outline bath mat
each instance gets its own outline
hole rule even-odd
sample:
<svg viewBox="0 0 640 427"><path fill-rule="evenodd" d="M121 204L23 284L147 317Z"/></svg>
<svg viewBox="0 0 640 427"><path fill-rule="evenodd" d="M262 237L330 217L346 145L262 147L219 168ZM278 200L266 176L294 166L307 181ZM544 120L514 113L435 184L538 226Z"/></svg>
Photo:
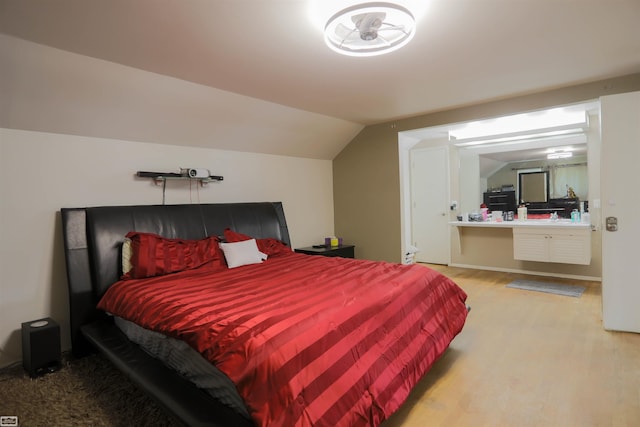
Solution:
<svg viewBox="0 0 640 427"><path fill-rule="evenodd" d="M573 297L580 297L585 290L585 287L574 285L558 284L560 283L542 282L529 280L517 279L506 285L506 287L526 290L549 293Z"/></svg>

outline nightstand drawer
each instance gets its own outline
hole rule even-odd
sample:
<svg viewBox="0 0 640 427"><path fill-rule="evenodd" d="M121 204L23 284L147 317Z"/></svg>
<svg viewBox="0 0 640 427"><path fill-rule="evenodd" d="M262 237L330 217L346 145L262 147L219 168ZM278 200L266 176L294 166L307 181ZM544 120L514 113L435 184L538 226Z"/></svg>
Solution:
<svg viewBox="0 0 640 427"><path fill-rule="evenodd" d="M318 255L330 257L334 257L355 258L355 245L343 245L335 247L322 247L318 248L314 247L307 247L295 249L295 252L310 255Z"/></svg>

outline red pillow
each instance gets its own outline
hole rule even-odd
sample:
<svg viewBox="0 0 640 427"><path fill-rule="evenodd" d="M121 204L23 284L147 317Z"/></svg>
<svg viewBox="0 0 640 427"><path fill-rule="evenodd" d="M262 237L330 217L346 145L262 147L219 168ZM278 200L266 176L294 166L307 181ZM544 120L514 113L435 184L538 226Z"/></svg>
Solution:
<svg viewBox="0 0 640 427"><path fill-rule="evenodd" d="M201 240L171 239L150 233L130 232L125 236L131 240L131 270L122 278L131 278L136 279L162 275L199 267L205 264L212 268L220 268L225 267L224 258L219 247L219 240L215 235Z"/></svg>
<svg viewBox="0 0 640 427"><path fill-rule="evenodd" d="M256 239L258 250L270 256L278 255L279 254L292 252L290 247L287 246L279 240L271 238L262 238L260 239ZM234 231L227 227L224 231L224 237L226 241L231 243L253 239L253 237L240 233Z"/></svg>

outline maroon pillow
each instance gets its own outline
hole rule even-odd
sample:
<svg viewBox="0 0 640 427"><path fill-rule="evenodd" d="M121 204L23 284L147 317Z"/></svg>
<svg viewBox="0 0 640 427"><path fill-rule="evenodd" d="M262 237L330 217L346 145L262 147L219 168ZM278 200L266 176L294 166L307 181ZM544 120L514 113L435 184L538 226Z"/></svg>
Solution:
<svg viewBox="0 0 640 427"><path fill-rule="evenodd" d="M219 240L215 235L201 240L174 239L166 238L152 233L130 232L125 236L131 240L131 270L122 278L131 278L136 279L157 276L195 268L206 265L213 269L225 267L224 257L219 246Z"/></svg>
<svg viewBox="0 0 640 427"><path fill-rule="evenodd" d="M270 238L263 238L259 239L256 239L258 250L270 256L292 252L291 248L286 245L282 242L276 239ZM253 237L240 233L234 231L227 227L224 231L224 237L226 241L231 243L253 239Z"/></svg>

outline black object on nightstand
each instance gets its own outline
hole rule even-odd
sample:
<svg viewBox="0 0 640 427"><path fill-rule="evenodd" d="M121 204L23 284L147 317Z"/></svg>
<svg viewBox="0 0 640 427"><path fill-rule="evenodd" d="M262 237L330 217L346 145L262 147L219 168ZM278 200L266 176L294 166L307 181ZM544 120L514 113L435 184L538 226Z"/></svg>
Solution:
<svg viewBox="0 0 640 427"><path fill-rule="evenodd" d="M319 245L317 246L306 247L295 249L295 252L310 255L318 255L330 257L335 257L354 258L355 256L354 251L355 245L348 245L332 246L328 247Z"/></svg>
<svg viewBox="0 0 640 427"><path fill-rule="evenodd" d="M22 339L23 367L32 378L40 375L58 370L61 365L61 354L60 331L59 324L50 318L46 318L22 323Z"/></svg>

